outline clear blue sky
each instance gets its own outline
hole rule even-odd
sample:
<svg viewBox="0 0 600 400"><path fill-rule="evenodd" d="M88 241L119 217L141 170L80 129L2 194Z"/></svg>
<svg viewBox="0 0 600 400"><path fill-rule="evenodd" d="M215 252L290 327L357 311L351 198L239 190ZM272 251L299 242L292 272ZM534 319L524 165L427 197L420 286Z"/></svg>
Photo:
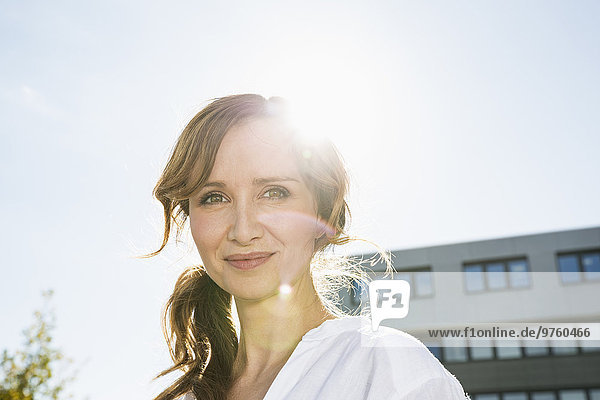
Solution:
<svg viewBox="0 0 600 400"><path fill-rule="evenodd" d="M44 288L53 288L58 319L57 342L82 368L73 391L92 400L148 399L163 386L147 383L169 360L160 330L159 313L182 266L199 261L194 250L182 245L151 261L134 260L132 256L155 248L160 238L161 210L150 194L170 149L186 121L210 98L240 92L280 95L317 109L311 123L325 127L344 155L352 175L352 232L394 249L600 225L599 149L600 91L600 3L596 1L438 1L232 2L62 1L43 2L0 0L0 208L4 213L1 235L0 347L16 347Z"/></svg>

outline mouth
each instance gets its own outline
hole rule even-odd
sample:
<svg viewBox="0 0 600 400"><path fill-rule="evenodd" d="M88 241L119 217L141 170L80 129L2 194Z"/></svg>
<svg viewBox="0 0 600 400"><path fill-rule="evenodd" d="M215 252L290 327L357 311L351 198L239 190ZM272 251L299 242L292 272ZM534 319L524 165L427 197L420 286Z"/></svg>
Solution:
<svg viewBox="0 0 600 400"><path fill-rule="evenodd" d="M274 253L268 252L252 252L254 253L239 254L235 254L225 257L225 261L234 267L241 270L249 270L257 267L263 264L269 260Z"/></svg>

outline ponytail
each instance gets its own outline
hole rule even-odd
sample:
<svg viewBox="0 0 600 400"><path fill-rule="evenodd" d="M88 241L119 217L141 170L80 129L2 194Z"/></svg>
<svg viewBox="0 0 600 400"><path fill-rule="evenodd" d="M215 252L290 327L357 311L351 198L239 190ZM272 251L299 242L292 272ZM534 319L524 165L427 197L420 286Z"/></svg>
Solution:
<svg viewBox="0 0 600 400"><path fill-rule="evenodd" d="M174 365L157 376L157 378L179 369L185 373L163 392L157 396L154 400L172 400L188 392L193 392L197 400L224 400L231 381L233 365L237 351L238 342L231 312L232 296L217 285L208 275L203 267L190 267L181 274L176 283L175 288L166 305L163 320L163 329Z"/></svg>

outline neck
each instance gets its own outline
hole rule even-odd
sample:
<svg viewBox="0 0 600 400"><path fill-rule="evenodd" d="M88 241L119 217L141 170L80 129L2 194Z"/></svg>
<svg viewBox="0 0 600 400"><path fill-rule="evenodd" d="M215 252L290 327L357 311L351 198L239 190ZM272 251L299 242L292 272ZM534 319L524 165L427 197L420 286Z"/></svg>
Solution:
<svg viewBox="0 0 600 400"><path fill-rule="evenodd" d="M235 302L241 327L238 351L234 364L233 377L236 379L243 376L249 379L256 379L281 369L305 333L318 326L324 321L336 317L325 309L317 294L309 273L300 278L288 294L277 294L261 300L247 300L235 298Z"/></svg>

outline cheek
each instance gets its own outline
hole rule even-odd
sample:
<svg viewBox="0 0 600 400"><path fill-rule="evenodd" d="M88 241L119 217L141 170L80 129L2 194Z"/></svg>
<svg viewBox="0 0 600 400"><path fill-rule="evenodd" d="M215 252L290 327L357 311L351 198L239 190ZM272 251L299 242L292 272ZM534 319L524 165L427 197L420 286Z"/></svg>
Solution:
<svg viewBox="0 0 600 400"><path fill-rule="evenodd" d="M307 246L311 246L316 238L318 230L317 219L315 216L306 214L299 212L286 211L268 214L263 217L263 224L272 232L275 237L287 247L292 247L303 248Z"/></svg>
<svg viewBox="0 0 600 400"><path fill-rule="evenodd" d="M192 237L200 254L203 258L208 256L211 250L215 250L218 246L220 238L223 234L217 230L224 225L215 222L214 218L207 217L203 217L196 215L192 215L190 218L190 226Z"/></svg>

